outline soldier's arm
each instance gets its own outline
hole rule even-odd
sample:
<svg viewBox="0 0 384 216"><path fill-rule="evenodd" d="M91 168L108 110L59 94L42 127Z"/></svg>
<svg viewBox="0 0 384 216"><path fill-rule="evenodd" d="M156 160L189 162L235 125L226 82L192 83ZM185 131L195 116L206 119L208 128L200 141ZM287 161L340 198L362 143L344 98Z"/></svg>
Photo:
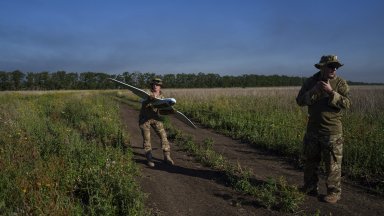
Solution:
<svg viewBox="0 0 384 216"><path fill-rule="evenodd" d="M311 105L317 101L320 97L321 96L321 92L314 81L309 79L303 84L303 85L300 90L297 97L296 96L296 101L299 106L306 106Z"/></svg>
<svg viewBox="0 0 384 216"><path fill-rule="evenodd" d="M349 94L349 87L345 80L342 80L335 91L333 91L333 95L330 97L329 104L330 106L341 109L349 109L351 105L351 102Z"/></svg>
<svg viewBox="0 0 384 216"><path fill-rule="evenodd" d="M150 93L152 92L148 92L148 97L144 100L142 102L142 106L146 108L147 108L152 106L152 102L156 99L155 98L153 94Z"/></svg>

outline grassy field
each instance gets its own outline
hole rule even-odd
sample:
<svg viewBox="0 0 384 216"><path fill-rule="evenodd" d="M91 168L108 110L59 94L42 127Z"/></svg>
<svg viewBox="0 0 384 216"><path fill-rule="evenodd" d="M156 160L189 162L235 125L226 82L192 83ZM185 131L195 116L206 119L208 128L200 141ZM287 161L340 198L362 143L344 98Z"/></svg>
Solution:
<svg viewBox="0 0 384 216"><path fill-rule="evenodd" d="M218 89L167 89L167 96L177 98L179 104L175 106L196 121L208 127L212 128L236 139L241 139L254 145L292 157L300 161L300 157L307 119L307 109L296 105L295 98L298 92L299 87L281 87L271 88L240 88ZM346 111L343 118L345 139L343 165L343 173L350 178L358 181L382 192L384 191L384 143L384 100L384 86L351 86L351 92L352 108Z"/></svg>
<svg viewBox="0 0 384 216"><path fill-rule="evenodd" d="M124 132L119 117L119 105L105 94L95 91L74 92L65 91L63 92L15 92L1 92L0 98L0 215L81 215L85 214L98 215L144 215L143 195L133 178L138 172L132 161L132 154L125 146L129 141L129 135Z"/></svg>
<svg viewBox="0 0 384 216"><path fill-rule="evenodd" d="M129 140L129 134L123 131L119 115L119 104L110 96L122 94L115 91L62 91L58 92L0 92L0 215L16 214L29 215L78 215L82 214L115 215L144 215L144 196L133 178L139 172L132 161L132 153L125 147ZM280 88L240 88L218 89L165 89L166 96L173 97L178 101L176 108L185 113L195 121L234 138L243 140L257 146L300 160L301 149L307 118L306 108L296 106L295 99L299 87L282 87ZM351 90L352 108L346 111L343 119L345 139L343 165L343 171L349 178L372 184L368 186L384 192L384 112L382 108L384 104L384 87L366 86L353 86Z"/></svg>

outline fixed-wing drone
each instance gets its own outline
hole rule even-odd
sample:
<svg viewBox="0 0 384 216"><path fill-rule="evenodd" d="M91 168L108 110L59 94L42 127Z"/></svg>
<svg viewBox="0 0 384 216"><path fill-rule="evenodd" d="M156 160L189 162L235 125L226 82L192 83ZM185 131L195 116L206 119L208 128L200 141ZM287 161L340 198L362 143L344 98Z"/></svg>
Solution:
<svg viewBox="0 0 384 216"><path fill-rule="evenodd" d="M159 112L159 114L163 115L174 114L176 118L177 118L188 125L194 128L198 128L193 124L194 123L190 120L182 113L173 108L174 107L172 106L176 104L176 100L173 98L167 98L161 99L155 98L153 102L151 102L151 103L154 108L158 108ZM142 98L142 101L147 99L150 95L145 91L143 90L123 82L112 78L107 78L110 80L125 86L126 87L133 93L139 97Z"/></svg>

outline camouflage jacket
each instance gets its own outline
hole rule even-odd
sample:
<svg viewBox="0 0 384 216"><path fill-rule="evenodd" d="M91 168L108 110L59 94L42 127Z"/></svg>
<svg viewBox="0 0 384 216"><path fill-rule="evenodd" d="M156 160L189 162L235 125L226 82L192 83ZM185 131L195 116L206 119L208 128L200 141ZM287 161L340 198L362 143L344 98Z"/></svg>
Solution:
<svg viewBox="0 0 384 216"><path fill-rule="evenodd" d="M156 98L163 99L164 97L161 91L157 98L152 91L148 91L147 93L151 96L147 98L143 101L142 100L142 104L139 117L139 124L142 124L147 121L151 119L154 119L160 121L161 119L161 117L159 115L159 110L151 105L152 100L154 100L150 98Z"/></svg>
<svg viewBox="0 0 384 216"><path fill-rule="evenodd" d="M315 91L313 88L320 79L320 71L311 77L307 79L301 88L296 99L297 104L301 106L308 106L308 111L309 117L307 127L307 132L313 132L325 135L329 135L342 134L342 124L341 119L343 115L343 109L349 109L351 102L349 96L349 87L346 81L341 78L337 76L333 79L329 80L331 87L335 91L333 96L330 96L326 93L321 91L319 92Z"/></svg>

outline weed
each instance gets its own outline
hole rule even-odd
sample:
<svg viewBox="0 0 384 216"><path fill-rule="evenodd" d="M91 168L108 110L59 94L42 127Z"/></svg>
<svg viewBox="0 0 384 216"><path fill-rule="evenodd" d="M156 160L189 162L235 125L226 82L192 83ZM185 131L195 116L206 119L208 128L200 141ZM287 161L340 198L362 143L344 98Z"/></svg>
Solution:
<svg viewBox="0 0 384 216"><path fill-rule="evenodd" d="M174 128L167 124L166 125L170 135L173 139L174 143L180 146L185 151L193 155L202 164L223 172L225 177L224 181L230 186L236 190L254 197L258 200L261 205L263 205L269 209L274 208L287 212L295 212L303 201L304 195L299 192L297 188L293 186L289 186L283 178L279 179L279 183L271 179L267 182L263 184L251 180L253 175L250 170L242 168L239 163L235 166L232 164L221 155L213 150L214 143L212 139L205 139L201 145L195 144L190 136L183 135L181 131Z"/></svg>
<svg viewBox="0 0 384 216"><path fill-rule="evenodd" d="M129 141L129 136L123 131L119 116L119 109L118 104L99 92L78 92L64 93L59 92L55 93L32 95L14 94L0 95L0 214L9 215L15 214L28 215L80 215L84 214L111 215L144 215L143 195L133 178L138 172L132 161L132 154L123 148Z"/></svg>

